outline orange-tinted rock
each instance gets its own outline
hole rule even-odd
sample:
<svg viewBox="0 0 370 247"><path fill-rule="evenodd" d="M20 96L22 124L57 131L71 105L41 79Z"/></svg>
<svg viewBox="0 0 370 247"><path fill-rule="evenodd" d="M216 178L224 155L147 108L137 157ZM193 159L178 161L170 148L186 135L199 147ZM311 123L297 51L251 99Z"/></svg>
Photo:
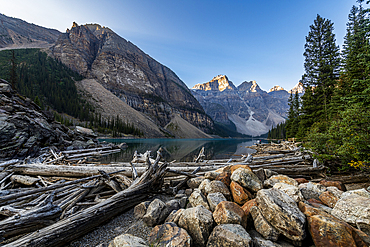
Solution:
<svg viewBox="0 0 370 247"><path fill-rule="evenodd" d="M326 205L331 208L333 208L339 199L333 195L330 191L326 191L322 193L319 197L320 200Z"/></svg>
<svg viewBox="0 0 370 247"><path fill-rule="evenodd" d="M192 242L192 240L190 236L185 229L178 227L175 223L171 222L170 223L166 223L162 225L158 225L153 228L148 238L148 242L151 243L155 243L157 247L158 246L171 246L186 247L190 247Z"/></svg>
<svg viewBox="0 0 370 247"><path fill-rule="evenodd" d="M246 228L247 224L247 216L243 209L240 206L233 202L227 201L221 201L217 206L214 212L213 213L213 217L216 223L219 224L239 224Z"/></svg>
<svg viewBox="0 0 370 247"><path fill-rule="evenodd" d="M322 201L312 198L311 198L307 200L309 203L313 203L316 204L314 203L319 204L323 204Z"/></svg>
<svg viewBox="0 0 370 247"><path fill-rule="evenodd" d="M363 247L367 246L366 243L359 238L356 238L356 242L353 234L357 234L353 230L350 225L344 222L338 220L333 217L331 218L320 215L315 215L307 218L308 224L308 228L316 247L356 247L360 246Z"/></svg>
<svg viewBox="0 0 370 247"><path fill-rule="evenodd" d="M295 179L298 183L299 184L306 183L310 182L306 179L304 178L295 178Z"/></svg>
<svg viewBox="0 0 370 247"><path fill-rule="evenodd" d="M221 181L222 182L228 187L230 187L231 179L230 180L231 174L231 172L226 170L227 171L223 171L220 175L217 176L215 180Z"/></svg>
<svg viewBox="0 0 370 247"><path fill-rule="evenodd" d="M253 200L250 200L243 205L242 208L247 215L247 217L250 213L250 209L254 206L258 206L257 205L256 199L251 199Z"/></svg>
<svg viewBox="0 0 370 247"><path fill-rule="evenodd" d="M240 168L244 168L249 170L252 171L252 169L247 165L237 164L239 165L234 165L230 167L230 169L231 175L236 169Z"/></svg>
<svg viewBox="0 0 370 247"><path fill-rule="evenodd" d="M249 192L236 182L232 181L230 185L230 188L233 199L237 204L242 205L252 198L249 195L251 194Z"/></svg>
<svg viewBox="0 0 370 247"><path fill-rule="evenodd" d="M345 186L342 182L338 181L320 180L322 181L318 182L326 187L328 187L333 186L338 188L339 190L346 191L346 187Z"/></svg>
<svg viewBox="0 0 370 247"><path fill-rule="evenodd" d="M329 214L322 210L315 207L313 207L302 202L299 202L298 205L301 212L304 213L305 216L308 217L316 215L320 215L328 217L333 217L333 216Z"/></svg>
<svg viewBox="0 0 370 247"><path fill-rule="evenodd" d="M340 227L345 229L350 230L351 237L357 246L365 247L366 246L370 246L370 237L363 232L351 226L345 222L340 220L332 215L327 213L322 210L313 207L306 204L302 202L299 202L299 206L300 210L304 213L308 220L314 216L320 216L329 219L324 221L331 222L338 222L331 225L343 225ZM326 233L320 229L318 234L316 228L312 228L313 233L309 232L312 234L317 234L319 237L316 236L316 241L321 241L322 235L320 238L320 234L329 236L329 238L335 238L336 231L326 232ZM319 244L315 246L326 246ZM313 224L311 227L309 222L309 228L314 226ZM319 221L316 217L315 222ZM326 243L327 240L324 240L324 243Z"/></svg>

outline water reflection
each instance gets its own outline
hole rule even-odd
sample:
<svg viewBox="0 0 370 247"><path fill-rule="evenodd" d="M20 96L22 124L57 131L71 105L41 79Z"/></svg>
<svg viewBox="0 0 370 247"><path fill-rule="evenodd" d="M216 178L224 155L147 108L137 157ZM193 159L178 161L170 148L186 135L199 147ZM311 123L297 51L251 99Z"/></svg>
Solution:
<svg viewBox="0 0 370 247"><path fill-rule="evenodd" d="M133 154L137 149L138 153L144 153L144 152L150 149L152 156L156 156L156 151L161 147L165 150L163 155L165 160L170 161L174 160L184 162L193 161L194 158L198 156L200 150L204 145L205 149L206 159L222 159L235 158L239 157L243 154L251 153L255 150L246 148L246 146L250 146L256 143L257 139L104 139L104 141L118 144L123 142L127 143L128 148L118 153L103 157L99 160L103 163L122 162L131 161ZM261 140L262 143L267 143L267 140Z"/></svg>

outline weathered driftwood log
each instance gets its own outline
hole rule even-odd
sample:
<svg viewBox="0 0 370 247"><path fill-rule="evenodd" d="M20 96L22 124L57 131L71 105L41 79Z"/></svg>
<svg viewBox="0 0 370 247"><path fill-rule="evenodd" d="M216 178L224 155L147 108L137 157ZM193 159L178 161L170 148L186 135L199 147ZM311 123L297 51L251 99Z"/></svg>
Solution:
<svg viewBox="0 0 370 247"><path fill-rule="evenodd" d="M6 245L7 247L26 246L63 246L87 233L102 223L119 214L129 208L139 203L146 197L148 192L159 188L163 184L163 179L167 164L162 164L153 174L153 165L140 177L135 180L130 187L123 191L122 191L98 204L79 212L66 219L61 220L54 224L41 229Z"/></svg>
<svg viewBox="0 0 370 247"><path fill-rule="evenodd" d="M119 172L117 171L124 172L122 167L111 167L99 166L93 167L77 166L55 165L30 164L25 164L21 165L14 165L9 169L19 174L39 176L58 176L83 177L87 177L100 174L99 170L104 170L106 173ZM131 173L127 168L126 174Z"/></svg>
<svg viewBox="0 0 370 247"><path fill-rule="evenodd" d="M104 146L106 147L92 148L88 149L84 149L72 150L62 151L63 154L68 155L82 153L90 152L94 152L108 149L112 149L112 147L108 146Z"/></svg>
<svg viewBox="0 0 370 247"><path fill-rule="evenodd" d="M111 149L113 150L99 151L91 152L87 153L83 153L72 155L65 156L66 159L68 160L72 160L79 159L83 157L96 156L107 155L112 153L116 153L121 151L121 149Z"/></svg>
<svg viewBox="0 0 370 247"><path fill-rule="evenodd" d="M17 172L18 174L31 175L38 176L36 175L45 176L60 176L83 177L90 176L100 174L99 170L105 171L106 173L119 172L119 174L131 177L132 173L132 169L129 168L123 169L120 167L94 166L96 167L76 166L54 165L37 165L34 164L30 165L15 165L11 167L11 171ZM226 164L215 164L209 165L202 166L202 171L209 171L217 169L222 167ZM192 172L194 169L194 167L176 167L170 167L170 169L178 171L187 172ZM147 169L146 167L137 167L136 170L138 175L142 175Z"/></svg>
<svg viewBox="0 0 370 247"><path fill-rule="evenodd" d="M17 163L20 161L17 159L12 159L14 160L10 160L5 162L0 163L0 171L4 170L4 169L10 165L12 165Z"/></svg>
<svg viewBox="0 0 370 247"><path fill-rule="evenodd" d="M16 175L12 175L14 176L10 176L12 177L10 178L13 183L15 182L23 184L29 186L33 185L40 181L40 179L38 178L36 178L28 176Z"/></svg>
<svg viewBox="0 0 370 247"><path fill-rule="evenodd" d="M269 170L275 171L279 173L279 174L283 174L289 176L296 176L303 175L312 176L325 177L325 172L327 168L328 167L323 166L319 166L315 168L313 167L296 167L298 168L290 167L292 168L283 167L279 168L269 167Z"/></svg>
<svg viewBox="0 0 370 247"><path fill-rule="evenodd" d="M197 163L203 161L204 156L205 158L204 152L204 148L203 146L197 158L194 159L194 162Z"/></svg>
<svg viewBox="0 0 370 247"><path fill-rule="evenodd" d="M31 196L38 193L48 191L67 186L79 183L97 178L99 178L103 176L101 175L95 175L97 176L93 176L68 182L56 184L50 186L26 191L14 194L7 195L0 198L0 206L12 200L19 200L23 198L24 197ZM118 173L119 171L111 173L110 174Z"/></svg>
<svg viewBox="0 0 370 247"><path fill-rule="evenodd" d="M199 175L194 174L186 172L176 170L168 168L167 169L166 171L169 173L171 173L183 175L187 176L191 178L199 177Z"/></svg>
<svg viewBox="0 0 370 247"><path fill-rule="evenodd" d="M60 207L52 204L53 196L52 194L39 204L39 205L32 209L19 212L17 214L2 221L0 221L0 231L3 237L7 237L11 236L29 232L39 229L47 225L54 223L51 219L54 219L60 215L61 211Z"/></svg>

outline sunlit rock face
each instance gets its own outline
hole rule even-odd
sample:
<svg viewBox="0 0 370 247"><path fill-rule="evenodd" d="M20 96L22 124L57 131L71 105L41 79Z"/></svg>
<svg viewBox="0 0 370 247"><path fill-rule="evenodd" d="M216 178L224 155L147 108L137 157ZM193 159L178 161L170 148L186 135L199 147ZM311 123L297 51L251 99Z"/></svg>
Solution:
<svg viewBox="0 0 370 247"><path fill-rule="evenodd" d="M280 91L284 90L284 88L278 85L277 85L273 87L268 91L271 92L276 91Z"/></svg>
<svg viewBox="0 0 370 247"><path fill-rule="evenodd" d="M271 127L285 121L286 113L288 109L287 101L290 94L279 86L275 87L268 93L260 88L256 81L245 81L237 87L223 75L216 76L209 82L195 85L192 89L193 94L203 107L208 115L215 121L226 124L231 122L235 124L238 132L248 135L257 136L267 133Z"/></svg>
<svg viewBox="0 0 370 247"><path fill-rule="evenodd" d="M300 95L304 94L305 90L304 89L303 84L302 82L298 82L292 89L288 91L289 95L290 93L295 94L298 90L298 92Z"/></svg>
<svg viewBox="0 0 370 247"><path fill-rule="evenodd" d="M171 116L178 113L184 119L203 130L211 130L213 127L213 122L211 118L207 116L199 102L195 99L186 85L173 71L159 63L130 42L120 37L110 29L96 24L79 25L74 22L72 28L65 33L61 35L55 45L50 49L53 56L61 61L69 67L79 72L89 78L94 78L107 89L112 92L131 107L144 113L156 123L163 127L171 121Z"/></svg>

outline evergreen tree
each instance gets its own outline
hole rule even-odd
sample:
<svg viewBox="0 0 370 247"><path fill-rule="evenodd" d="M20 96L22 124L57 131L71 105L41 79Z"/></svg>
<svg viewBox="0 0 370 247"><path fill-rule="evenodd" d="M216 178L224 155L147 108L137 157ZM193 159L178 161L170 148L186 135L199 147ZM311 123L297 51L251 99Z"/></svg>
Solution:
<svg viewBox="0 0 370 247"><path fill-rule="evenodd" d="M286 122L286 134L288 138L290 138L295 137L298 131L299 121L298 116L299 118L299 96L298 91L297 91L294 96L294 98L292 92L288 100L288 103L290 107L288 113L288 118Z"/></svg>
<svg viewBox="0 0 370 247"><path fill-rule="evenodd" d="M302 118L304 121L300 123L300 135L304 136L305 134L315 121L325 123L329 120L330 112L329 105L330 105L335 85L339 77L340 63L339 47L336 44L335 36L333 32L334 28L333 23L329 20L317 15L313 25L310 26L310 31L306 39L305 50L304 54L305 60L304 64L305 70L305 74L302 81L306 90L304 97L302 97L303 102L302 107Z"/></svg>

